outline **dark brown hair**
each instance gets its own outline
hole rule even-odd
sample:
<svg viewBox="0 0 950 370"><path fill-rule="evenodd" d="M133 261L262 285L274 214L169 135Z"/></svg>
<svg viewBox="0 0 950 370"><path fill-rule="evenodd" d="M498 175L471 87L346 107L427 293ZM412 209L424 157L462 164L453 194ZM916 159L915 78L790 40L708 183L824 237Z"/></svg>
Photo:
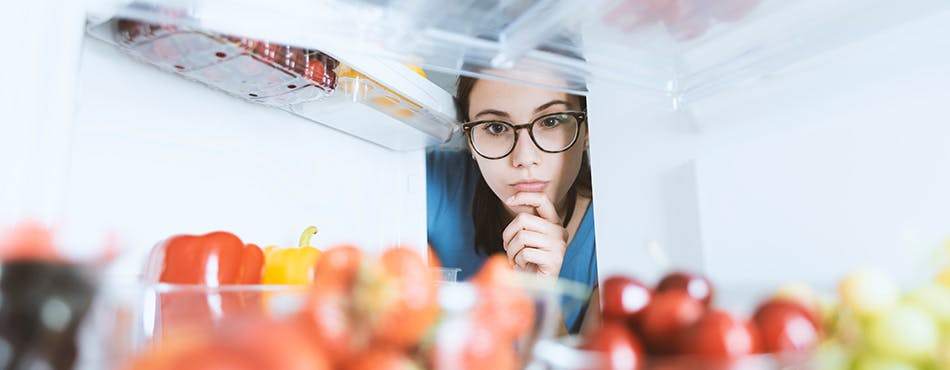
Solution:
<svg viewBox="0 0 950 370"><path fill-rule="evenodd" d="M480 255L488 255L504 252L502 234L507 225L504 216L504 207L501 201L488 185L479 170L477 183L473 197L472 220L475 230L474 249ZM566 226L572 218L578 194L589 198L592 192L591 175L588 153L584 150L582 163L576 178L566 195L567 207L562 226ZM473 77L460 76L457 83L456 104L459 120L466 123L469 119L469 113L470 95L478 79ZM586 97L581 95L571 95L578 99L581 110L586 111Z"/></svg>

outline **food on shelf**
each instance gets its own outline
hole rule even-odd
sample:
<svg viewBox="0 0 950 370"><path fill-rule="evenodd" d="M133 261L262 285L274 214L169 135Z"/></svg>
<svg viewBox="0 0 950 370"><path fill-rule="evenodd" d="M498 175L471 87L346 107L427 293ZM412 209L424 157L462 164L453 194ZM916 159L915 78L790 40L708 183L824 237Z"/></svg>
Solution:
<svg viewBox="0 0 950 370"><path fill-rule="evenodd" d="M544 304L551 304L550 297L541 301L527 291L520 274L514 271L503 256L491 257L479 272L467 283L441 283L436 271L428 266L420 254L411 249L394 247L372 256L351 245L342 245L326 249L320 254L305 285L253 285L235 286L236 292L253 293L260 287L302 288L302 302L294 312L275 314L267 310L245 311L243 315L208 316L208 311L190 310L192 320L216 320L213 325L178 325L166 328L155 338L150 349L131 362L130 370L177 370L187 362L199 370L231 366L237 369L296 369L311 365L313 369L442 368L512 370L525 366L539 332ZM462 297L469 305L446 312L440 299L440 288L459 287L471 294ZM222 298L222 285L191 293L198 305ZM272 343L288 343L295 355L281 349L270 348ZM309 228L300 244L306 246L314 230ZM241 298L261 300L261 294L246 294ZM168 251L168 247L158 246L157 251ZM170 308L161 304L157 309L163 311ZM266 260L278 249L270 249Z"/></svg>
<svg viewBox="0 0 950 370"><path fill-rule="evenodd" d="M158 289L156 327L160 337L179 327L195 326L205 328L213 327L227 317L256 314L262 310L260 291L229 290L228 286L239 285L260 284L264 261L263 250L254 244L246 244L234 234L222 230L200 235L175 235L155 245L148 256L143 276L146 283L164 285L170 289Z"/></svg>
<svg viewBox="0 0 950 370"><path fill-rule="evenodd" d="M950 342L950 288L938 284L928 283L902 291L888 274L873 270L858 270L848 275L839 286L841 301L829 326L828 342L838 343L847 355L846 364L851 364L857 369L874 369L927 368L942 369L950 367L946 351Z"/></svg>
<svg viewBox="0 0 950 370"><path fill-rule="evenodd" d="M777 352L806 351L813 350L820 340L821 322L805 307L798 302L780 298L773 298L762 303L757 307L753 316L753 321L757 325L762 348L765 352Z"/></svg>
<svg viewBox="0 0 950 370"><path fill-rule="evenodd" d="M337 70L339 88L352 98L358 100L363 100L379 111L394 117L404 119L413 117L423 110L422 106L410 99L394 91L373 79L345 65L340 65ZM408 67L419 73L417 68Z"/></svg>
<svg viewBox="0 0 950 370"><path fill-rule="evenodd" d="M601 285L604 325L584 340L588 343L615 343L603 337L606 326L621 327L645 348L644 360L638 362L637 369L742 368L785 366L832 370L875 369L950 369L950 287L941 284L938 279L904 291L886 272L863 268L846 275L838 284L838 300L825 297L804 284L786 284L759 302L749 320L715 307L708 294L689 294L686 281L706 281L709 288L699 289L711 293L714 287L701 275L682 272L670 273L658 283L648 304L639 312L639 304L624 305L625 292L632 288L638 296L649 289L632 277L620 275L608 277ZM601 345L581 347L598 350L606 361L616 363L616 346Z"/></svg>
<svg viewBox="0 0 950 370"><path fill-rule="evenodd" d="M882 272L875 270L858 270L848 275L839 285L839 293L843 304L860 317L869 318L877 316L890 310L898 304L900 297L900 289L898 285L893 279Z"/></svg>
<svg viewBox="0 0 950 370"><path fill-rule="evenodd" d="M610 276L601 283L603 327L596 329L585 339L585 343L616 343L611 346L589 344L581 347L600 351L603 359L619 369L653 369L736 368L742 359L764 353L810 353L818 345L821 325L812 314L811 308L801 304L810 296L804 288L788 289L764 300L760 304L751 320L715 306L713 300L714 286L705 276L684 271L674 271L664 276L653 289L632 277L621 275ZM637 361L631 363L629 354L618 355L619 342L635 342L642 345L643 351L636 351ZM616 329L605 330L606 327L619 328L634 339L622 341L597 337L609 335L617 338Z"/></svg>
<svg viewBox="0 0 950 370"><path fill-rule="evenodd" d="M639 326L632 329L642 335L642 339L648 351L654 354L673 354L681 352L681 334L701 319L706 312L706 308L704 304L682 291L674 290L675 291L662 292L655 295L650 303L645 309L642 320Z"/></svg>
<svg viewBox="0 0 950 370"><path fill-rule="evenodd" d="M168 341L161 346L153 347L130 362L124 369L131 370L179 370L183 369L196 370L256 370L271 369L294 370L327 370L332 369L324 352L314 345L306 332L289 324L270 320L254 321L234 321L214 332L200 331L179 331L174 334L175 341Z"/></svg>
<svg viewBox="0 0 950 370"><path fill-rule="evenodd" d="M599 327L586 339L581 348L604 354L598 363L588 364L587 369L598 369L631 370L643 369L645 360L645 352L637 337L632 334L622 322L614 321L610 321Z"/></svg>
<svg viewBox="0 0 950 370"><path fill-rule="evenodd" d="M264 247L265 262L261 283L268 284L307 285L312 283L314 270L322 252L318 249L310 245L311 237L317 233L317 228L311 225L302 234L297 247L285 248L274 246Z"/></svg>
<svg viewBox="0 0 950 370"><path fill-rule="evenodd" d="M616 275L605 279L601 285L602 309L604 319L626 323L629 327L636 328L640 327L645 309L652 300L654 293L652 289L640 281L626 276Z"/></svg>
<svg viewBox="0 0 950 370"><path fill-rule="evenodd" d="M181 75L251 101L272 105L285 106L322 98L333 92L336 86L336 60L320 51L302 48L260 40L215 33L204 30L170 24L158 24L126 19L119 19L114 22L114 38L119 47L136 58L166 71ZM167 15L176 18L188 17L180 12Z"/></svg>
<svg viewBox="0 0 950 370"><path fill-rule="evenodd" d="M144 274L146 281L176 284L197 284L209 286L236 284L260 284L264 257L262 249L254 244L246 244L234 234L223 231L216 231L202 235L175 235L154 246L148 258Z"/></svg>
<svg viewBox="0 0 950 370"><path fill-rule="evenodd" d="M761 349L758 326L756 322L751 322L741 319L726 311L718 309L709 309L701 318L682 333L679 346L682 353L717 358L732 358L759 353Z"/></svg>
<svg viewBox="0 0 950 370"><path fill-rule="evenodd" d="M684 292L695 299L701 302L708 307L712 301L714 293L713 287L709 280L703 276L680 271L676 271L668 274L657 284L656 291L661 292L676 290Z"/></svg>
<svg viewBox="0 0 950 370"><path fill-rule="evenodd" d="M24 221L6 230L0 236L0 261L21 261L25 260L40 261L63 261L62 255L56 250L52 230L41 224L31 221Z"/></svg>

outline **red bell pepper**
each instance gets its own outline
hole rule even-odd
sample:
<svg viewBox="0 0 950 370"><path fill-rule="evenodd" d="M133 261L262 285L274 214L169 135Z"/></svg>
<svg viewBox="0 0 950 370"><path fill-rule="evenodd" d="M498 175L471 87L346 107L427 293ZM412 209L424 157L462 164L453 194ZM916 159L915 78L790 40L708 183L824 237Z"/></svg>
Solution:
<svg viewBox="0 0 950 370"><path fill-rule="evenodd" d="M154 278L156 272L158 282L177 284L198 284L212 286L235 284L260 284L264 258L262 249L253 244L244 244L236 235L226 232L218 231L202 235L180 235L169 238L154 250L150 267L152 271L147 272L147 276ZM155 263L160 264L160 270L156 269Z"/></svg>
<svg viewBox="0 0 950 370"><path fill-rule="evenodd" d="M262 249L254 244L245 244L236 236L228 232L218 231L199 236L191 235L173 236L157 246L152 250L145 273L148 281L175 285L158 288L158 319L156 333L164 334L175 326L207 327L212 326L226 317L259 313L261 309L261 293L253 289L216 288L220 286L260 284L264 260Z"/></svg>

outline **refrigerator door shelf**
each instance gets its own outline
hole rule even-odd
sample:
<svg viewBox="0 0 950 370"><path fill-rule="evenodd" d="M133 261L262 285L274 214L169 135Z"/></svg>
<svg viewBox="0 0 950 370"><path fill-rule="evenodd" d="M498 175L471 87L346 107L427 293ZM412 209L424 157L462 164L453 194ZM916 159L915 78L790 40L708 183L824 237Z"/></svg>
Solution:
<svg viewBox="0 0 950 370"><path fill-rule="evenodd" d="M598 0L591 2L565 0L463 1L418 0L406 1L283 0L278 2L255 0L177 0L173 2L204 28L226 33L257 37L324 50L344 62L343 54L369 54L411 63L436 71L496 78L549 87L586 95L588 82L609 83L644 92L673 110L754 79L773 75L793 64L950 5L944 0L913 0L896 2L888 0L803 0L792 2L777 0ZM156 13L143 6L112 6L111 11L137 19L168 19L167 14ZM100 3L129 2L118 0L89 0L101 4L90 9L111 9ZM167 4L169 0L137 0L135 4ZM552 85L551 75L559 77Z"/></svg>
<svg viewBox="0 0 950 370"><path fill-rule="evenodd" d="M184 11L173 7L146 7L133 3L135 9L153 9L168 23L155 23L124 18L110 18L103 22L88 26L88 31L93 37L109 43L136 59L165 71L200 83L248 101L271 106L288 111L393 150L411 150L439 144L449 140L455 131L454 106L448 94L405 65L366 55L347 56L347 65L320 51L257 39L218 33L200 28ZM359 114L333 115L312 113L319 111L336 110L344 102L350 106L362 106L351 110ZM344 77L337 88L339 73Z"/></svg>

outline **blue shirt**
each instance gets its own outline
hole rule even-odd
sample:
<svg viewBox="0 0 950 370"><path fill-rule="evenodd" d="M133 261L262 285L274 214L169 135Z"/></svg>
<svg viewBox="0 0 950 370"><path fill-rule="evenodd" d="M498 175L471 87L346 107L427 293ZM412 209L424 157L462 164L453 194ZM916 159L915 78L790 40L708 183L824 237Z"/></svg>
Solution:
<svg viewBox="0 0 950 370"><path fill-rule="evenodd" d="M478 271L487 258L476 253L474 246L474 225L472 219L472 205L474 192L480 173L476 163L467 150L437 150L427 151L427 206L428 240L443 266L461 268L458 276L460 280L468 279ZM581 283L590 288L596 286L598 281L592 204L590 205L565 253L559 277ZM582 306L564 313L565 325L571 333L579 332L581 319L586 309L586 303Z"/></svg>

